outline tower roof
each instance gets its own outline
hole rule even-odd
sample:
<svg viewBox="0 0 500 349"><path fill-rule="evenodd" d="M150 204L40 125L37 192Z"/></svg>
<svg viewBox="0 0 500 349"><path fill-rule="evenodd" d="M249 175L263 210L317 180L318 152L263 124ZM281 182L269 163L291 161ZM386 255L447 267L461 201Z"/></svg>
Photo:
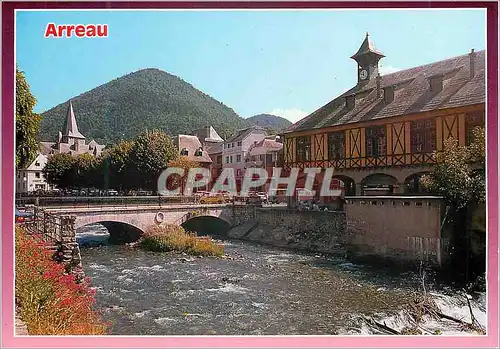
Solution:
<svg viewBox="0 0 500 349"><path fill-rule="evenodd" d="M362 56L371 55L378 56L379 59L385 57L383 54L376 50L374 45L369 36L369 33L366 33L366 36L363 42L358 50L351 58L355 60L357 60Z"/></svg>
<svg viewBox="0 0 500 349"><path fill-rule="evenodd" d="M69 102L66 119L63 128L63 135L68 137L85 139L85 138L78 130L77 124L73 109L72 103L70 100Z"/></svg>

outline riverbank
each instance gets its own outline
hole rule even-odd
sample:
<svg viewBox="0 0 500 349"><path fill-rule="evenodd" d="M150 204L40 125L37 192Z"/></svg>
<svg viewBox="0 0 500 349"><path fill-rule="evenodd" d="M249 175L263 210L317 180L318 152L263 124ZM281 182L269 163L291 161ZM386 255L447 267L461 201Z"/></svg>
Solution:
<svg viewBox="0 0 500 349"><path fill-rule="evenodd" d="M65 264L54 262L54 253L49 246L37 237L26 234L22 228L16 226L15 239L15 286L16 308L16 329L24 334L37 335L94 335L107 333L107 324L102 321L98 313L93 309L94 301L94 293L89 287L89 279L78 280L75 275L66 273Z"/></svg>

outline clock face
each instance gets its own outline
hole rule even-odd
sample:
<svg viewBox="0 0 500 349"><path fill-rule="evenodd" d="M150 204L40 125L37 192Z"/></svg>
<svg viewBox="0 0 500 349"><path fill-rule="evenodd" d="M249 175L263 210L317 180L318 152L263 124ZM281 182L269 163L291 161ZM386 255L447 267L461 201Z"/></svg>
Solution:
<svg viewBox="0 0 500 349"><path fill-rule="evenodd" d="M359 74L360 79L364 80L368 77L368 73L367 70L363 69L362 69Z"/></svg>

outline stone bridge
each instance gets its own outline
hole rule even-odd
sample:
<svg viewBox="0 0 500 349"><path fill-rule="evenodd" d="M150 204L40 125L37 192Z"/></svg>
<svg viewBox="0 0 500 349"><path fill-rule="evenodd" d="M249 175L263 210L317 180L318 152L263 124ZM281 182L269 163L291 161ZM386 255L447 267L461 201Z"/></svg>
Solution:
<svg viewBox="0 0 500 349"><path fill-rule="evenodd" d="M180 225L191 231L210 234L225 234L233 227L240 224L244 220L252 219L255 214L255 207L243 205L223 204L219 205L181 204L179 205L164 205L122 206L71 207L45 208L46 212L56 216L74 216L74 229L81 228L90 224L100 223L109 230L111 242L131 242L136 240L146 231L152 227L163 224L173 224Z"/></svg>

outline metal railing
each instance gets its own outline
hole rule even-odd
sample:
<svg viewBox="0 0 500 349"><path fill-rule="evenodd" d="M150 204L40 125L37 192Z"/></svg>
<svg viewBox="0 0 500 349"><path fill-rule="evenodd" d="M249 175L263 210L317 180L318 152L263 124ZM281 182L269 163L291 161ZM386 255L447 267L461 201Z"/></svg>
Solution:
<svg viewBox="0 0 500 349"><path fill-rule="evenodd" d="M50 242L62 242L62 230L61 217L51 214L42 209L35 207L34 215L32 220L24 224L25 232L31 235L36 235L40 237L43 241Z"/></svg>
<svg viewBox="0 0 500 349"><path fill-rule="evenodd" d="M151 205L159 206L173 204L194 204L198 202L195 196L109 196L105 197L93 196L87 197L26 197L16 198L16 206L34 205L44 207L64 206L75 207L89 207L93 206L112 207L144 206Z"/></svg>

